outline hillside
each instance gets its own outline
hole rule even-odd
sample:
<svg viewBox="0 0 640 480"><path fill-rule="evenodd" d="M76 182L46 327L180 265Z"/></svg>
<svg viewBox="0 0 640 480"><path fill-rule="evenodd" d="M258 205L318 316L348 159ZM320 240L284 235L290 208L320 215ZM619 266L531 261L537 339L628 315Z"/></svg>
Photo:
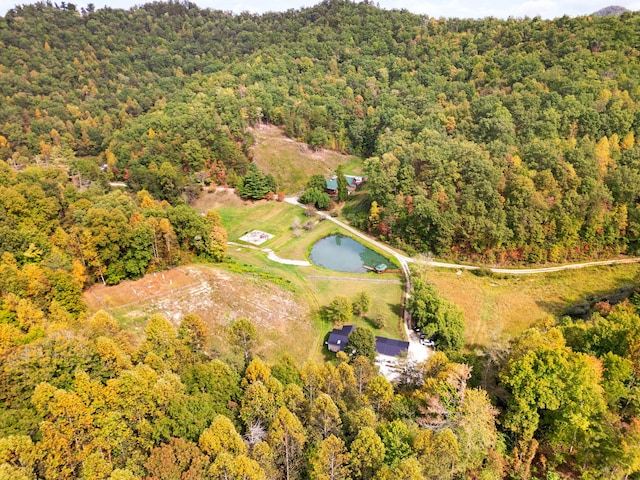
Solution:
<svg viewBox="0 0 640 480"><path fill-rule="evenodd" d="M345 155L335 151L324 148L315 150L305 143L295 141L285 136L281 130L271 125L260 124L248 129L256 141L250 151L251 158L265 173L273 175L281 190L288 194L293 194L301 192L312 175L320 175L327 177L333 175L339 165L346 165L346 170L350 173L362 173L362 164L356 157Z"/></svg>
<svg viewBox="0 0 640 480"><path fill-rule="evenodd" d="M618 6L609 6L604 8L603 8L593 13L593 15L597 16L620 15L623 13L630 11L624 7Z"/></svg>
<svg viewBox="0 0 640 480"><path fill-rule="evenodd" d="M558 263L640 251L640 13L555 19L439 19L342 0L326 0L313 7L263 15L204 10L189 2L156 2L127 10L44 3L12 8L0 21L0 475L0 479L150 480L155 479L297 480L630 479L640 476L640 291L637 265L507 279L488 272L443 272L414 265L402 284L394 267L387 274L334 272L304 261L318 239L356 228L405 252L485 264ZM368 176L354 195L347 195L342 174L337 178L338 194L330 202L322 176L341 170ZM327 202L327 216L278 199L304 188ZM356 326L336 356L323 346L333 327ZM431 356L419 363L408 362L401 345L407 334ZM377 335L391 341L399 355L376 355ZM615 305L608 291L622 287L627 300ZM253 229L264 244L239 243ZM580 301L581 317L562 316Z"/></svg>
<svg viewBox="0 0 640 480"><path fill-rule="evenodd" d="M84 176L95 176L96 165L105 164L108 179L125 180L135 190L143 188L163 200L193 199L202 183L236 185L246 173L253 141L250 128L263 122L281 127L292 140L368 158L369 198L350 221L408 250L473 261L543 263L605 256L638 250L638 124L638 13L616 16L542 19L437 20L400 11L383 11L369 4L337 1L282 13L232 15L178 3L155 3L125 11L110 9L78 11L71 5L56 9L42 4L11 9L0 23L3 104L0 108L0 154L14 166L38 162L67 164ZM374 199L385 214L373 228L366 210ZM290 189L274 182L268 189Z"/></svg>

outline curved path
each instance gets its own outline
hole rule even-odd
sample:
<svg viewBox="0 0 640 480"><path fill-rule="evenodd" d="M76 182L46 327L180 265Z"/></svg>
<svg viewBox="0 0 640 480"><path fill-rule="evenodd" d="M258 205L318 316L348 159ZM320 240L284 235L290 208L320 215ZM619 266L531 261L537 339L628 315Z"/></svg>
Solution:
<svg viewBox="0 0 640 480"><path fill-rule="evenodd" d="M246 248L266 253L268 258L273 261L279 263L288 265L303 266L311 266L311 263L307 261L301 260L285 259L277 256L273 250L268 248L261 248L256 246L244 244L240 244L235 242L227 242L228 245L237 246L237 247Z"/></svg>
<svg viewBox="0 0 640 480"><path fill-rule="evenodd" d="M547 273L573 269L578 269L596 266L637 263L640 263L640 257L629 257L631 258L605 260L601 261L595 261L571 264L566 264L550 267L514 269L496 268L488 268L486 269L494 273L516 275L521 275ZM410 258L409 261L429 266L444 268L448 268L464 270L477 270L482 267L476 266L448 263L426 260L414 259Z"/></svg>
<svg viewBox="0 0 640 480"><path fill-rule="evenodd" d="M388 253L398 260L406 277L409 274L408 263L417 263L434 267L464 270L477 270L483 267L478 266L453 263L441 262L417 258L408 257L392 249L386 245L356 229L322 212L318 212L319 215L337 224L351 233L374 245L378 248ZM558 265L558 266L534 268L513 268L509 269L505 268L488 268L488 270L494 273L520 275L544 273L556 272L565 270L585 268L596 266L621 264L640 263L640 257L630 257L622 259L611 259L607 260ZM305 205L299 203L296 197L285 198L285 202L305 208Z"/></svg>
<svg viewBox="0 0 640 480"><path fill-rule="evenodd" d="M404 326L406 335L410 342L410 356L412 350L416 353L415 357L422 357L426 348L420 344L416 334L410 329L411 321L410 312L405 308L405 304L411 290L411 277L408 263L413 262L435 267L463 270L479 270L481 266L476 266L417 259L406 256L396 251L372 237L322 212L317 213L322 217L331 221L356 236L370 243L379 249L389 254L399 262L405 279L406 287L402 303L404 315ZM516 275L521 275L547 273L573 269L587 268L592 266L640 263L640 257L633 257L629 258L587 262L549 267L516 269L488 268L493 273ZM305 205L298 202L297 197L287 197L284 202L305 208Z"/></svg>

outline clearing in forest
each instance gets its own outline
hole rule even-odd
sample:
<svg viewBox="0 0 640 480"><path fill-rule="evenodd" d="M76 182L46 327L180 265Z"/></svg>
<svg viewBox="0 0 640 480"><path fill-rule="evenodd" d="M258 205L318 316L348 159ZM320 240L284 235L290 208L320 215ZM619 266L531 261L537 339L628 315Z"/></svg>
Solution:
<svg viewBox="0 0 640 480"><path fill-rule="evenodd" d="M212 348L218 354L228 354L228 345L225 328L231 321L242 318L250 319L256 326L260 334L260 345L258 353L269 361L276 360L279 353L286 351L303 362L318 351L319 334L309 320L310 313L308 304L289 289L248 272L235 272L222 268L200 265L189 265L160 273L148 275L139 280L127 282L114 286L95 285L85 292L84 298L91 311L105 308L126 328L141 335L149 316L160 313L177 327L185 316L191 313L198 314L209 327L212 333ZM132 291L139 292L132 302ZM160 280L164 274L165 282Z"/></svg>
<svg viewBox="0 0 640 480"><path fill-rule="evenodd" d="M256 141L251 150L254 162L266 173L273 175L280 189L289 195L302 191L311 176L315 174L327 176L334 172L339 165L345 165L345 171L354 174L362 173L362 161L356 157L345 155L335 151L323 149L315 151L306 144L295 141L285 136L281 129L275 126L267 124L260 124L250 129Z"/></svg>
<svg viewBox="0 0 640 480"><path fill-rule="evenodd" d="M477 347L487 347L496 342L505 341L514 337L537 322L551 316L562 316L566 309L573 304L595 296L608 293L624 286L637 284L640 273L640 264L626 264L624 265L594 267L553 273L512 276L477 276L467 271L457 274L455 270L428 268L427 278L444 298L460 306L464 310L466 329L466 341L468 348L472 350Z"/></svg>

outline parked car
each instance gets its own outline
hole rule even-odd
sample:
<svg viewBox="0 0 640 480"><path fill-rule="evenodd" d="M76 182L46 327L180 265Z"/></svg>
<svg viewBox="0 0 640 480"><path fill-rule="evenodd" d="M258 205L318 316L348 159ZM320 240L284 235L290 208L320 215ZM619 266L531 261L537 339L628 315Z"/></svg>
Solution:
<svg viewBox="0 0 640 480"><path fill-rule="evenodd" d="M426 339L421 339L420 343L425 346L432 347L436 346L435 345L434 341L424 338Z"/></svg>

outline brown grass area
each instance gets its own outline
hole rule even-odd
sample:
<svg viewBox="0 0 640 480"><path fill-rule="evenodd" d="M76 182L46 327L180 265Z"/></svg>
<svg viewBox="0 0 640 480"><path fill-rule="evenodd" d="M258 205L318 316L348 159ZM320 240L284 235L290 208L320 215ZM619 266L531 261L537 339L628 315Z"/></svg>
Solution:
<svg viewBox="0 0 640 480"><path fill-rule="evenodd" d="M204 189L200 196L192 203L192 207L202 212L213 209L214 210L218 210L223 208L244 209L250 209L258 202L253 202L244 200L235 193L234 189L222 187L211 186Z"/></svg>
<svg viewBox="0 0 640 480"><path fill-rule="evenodd" d="M171 270L150 274L136 281L126 281L114 286L106 286L102 284L96 284L84 292L84 299L90 310L105 309L109 310L129 306L146 301L154 297L162 296L185 287L194 285L196 281L178 267Z"/></svg>
<svg viewBox="0 0 640 480"><path fill-rule="evenodd" d="M165 279L184 276L190 282L180 287L163 285L160 293L142 286L158 281L160 274L147 276L135 282L129 282L128 291L147 292L147 298L139 295L135 306L131 305L124 284L99 289L99 298L109 299L109 311L121 322L122 326L140 334L150 315L160 314L177 326L185 315L192 313L199 315L211 329L213 349L223 355L228 349L224 327L235 319L248 318L255 324L260 334L261 342L258 353L268 361L275 360L284 348L295 358L302 362L317 353L318 334L308 320L310 307L293 293L269 282L261 281L249 275L230 272L222 268L193 265L165 272ZM91 300L96 292L89 291L84 294L91 311L102 307L99 303Z"/></svg>
<svg viewBox="0 0 640 480"><path fill-rule="evenodd" d="M545 274L511 276L503 278L479 277L467 271L458 276L454 270L446 270L429 269L427 274L428 281L435 285L442 296L460 306L465 314L467 344L473 349L473 345L486 346L497 340L506 340L515 336L538 321L550 316L560 316L568 306L589 296L612 291L623 286L636 283L640 269L639 265L620 265L616 266L599 267Z"/></svg>
<svg viewBox="0 0 640 480"><path fill-rule="evenodd" d="M281 189L287 193L293 193L301 191L311 175L318 174L327 175L334 171L341 164L346 164L349 173L361 173L356 166L359 160L355 157L324 149L315 151L306 144L298 142L286 137L278 127L272 125L261 124L250 130L257 142L252 148L252 153L255 163L265 172L273 175Z"/></svg>

